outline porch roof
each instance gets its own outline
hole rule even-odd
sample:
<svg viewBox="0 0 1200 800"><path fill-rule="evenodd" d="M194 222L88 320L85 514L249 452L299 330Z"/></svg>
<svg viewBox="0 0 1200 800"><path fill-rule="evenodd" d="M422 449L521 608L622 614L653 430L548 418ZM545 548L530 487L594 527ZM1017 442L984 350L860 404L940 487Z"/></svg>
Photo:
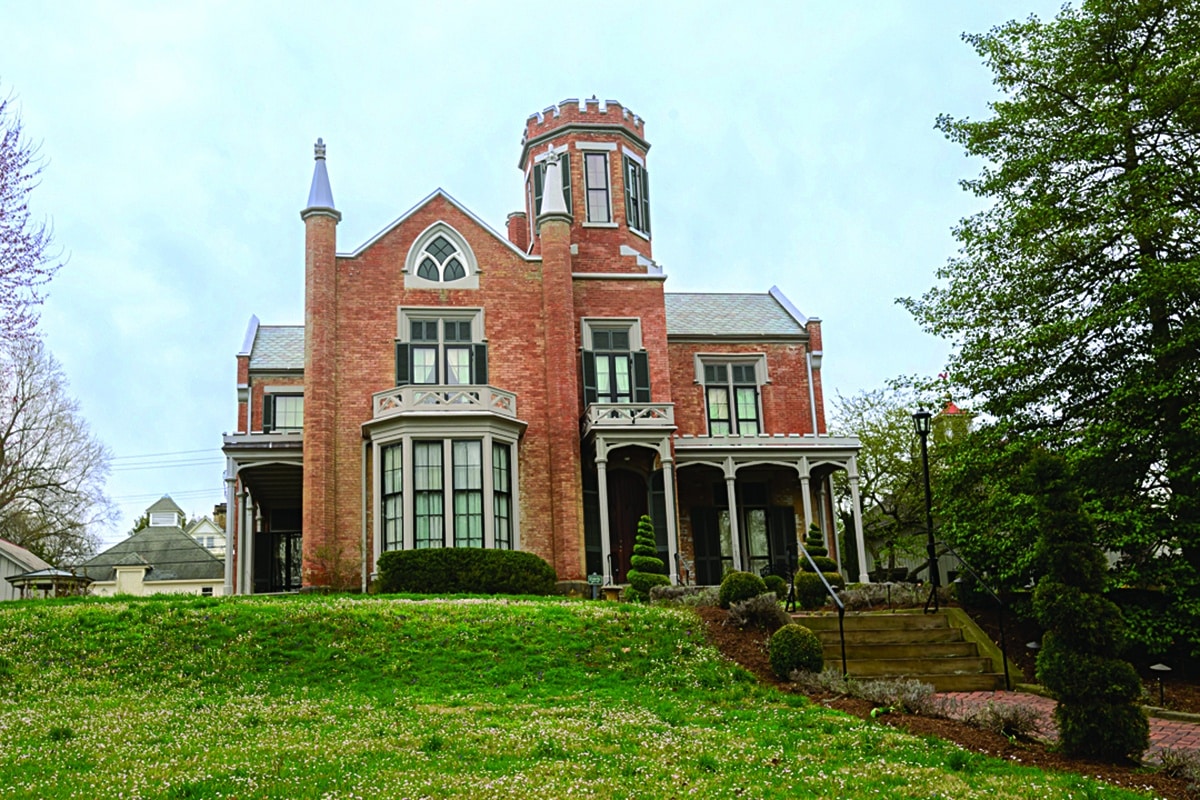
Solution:
<svg viewBox="0 0 1200 800"><path fill-rule="evenodd" d="M664 293L668 337L683 336L698 336L720 338L732 336L775 337L779 336L802 337L808 335L804 325L770 293L755 294L745 293Z"/></svg>

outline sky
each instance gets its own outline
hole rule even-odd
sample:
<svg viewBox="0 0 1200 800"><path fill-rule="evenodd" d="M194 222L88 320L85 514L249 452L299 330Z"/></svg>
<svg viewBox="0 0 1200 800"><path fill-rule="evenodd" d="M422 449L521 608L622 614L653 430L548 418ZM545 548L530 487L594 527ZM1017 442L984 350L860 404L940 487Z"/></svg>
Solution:
<svg viewBox="0 0 1200 800"><path fill-rule="evenodd" d="M333 196L341 213L337 249L349 253L439 187L501 232L508 213L523 208L519 152L525 118L566 98L614 99L644 118L656 260L667 271L667 291L765 291L776 285L806 315L822 318L826 401L880 387L895 376L941 372L949 345L923 333L895 298L922 295L957 248L951 228L982 205L957 184L981 169L933 127L937 115L981 118L996 95L989 72L961 36L1026 16L1054 17L1058 0L840 0L726 3L703 0L548 4L521 2L48 2L1 1L4 45L0 52L0 92L11 96L29 140L40 145L45 171L30 200L34 216L49 222L68 262L53 279L40 326L93 433L113 454L109 491L120 516L100 534L104 547L120 541L147 506L167 493L192 517L210 513L223 496L221 437L236 424L235 360L252 314L268 325L303 322L303 223L315 139L325 139Z"/></svg>

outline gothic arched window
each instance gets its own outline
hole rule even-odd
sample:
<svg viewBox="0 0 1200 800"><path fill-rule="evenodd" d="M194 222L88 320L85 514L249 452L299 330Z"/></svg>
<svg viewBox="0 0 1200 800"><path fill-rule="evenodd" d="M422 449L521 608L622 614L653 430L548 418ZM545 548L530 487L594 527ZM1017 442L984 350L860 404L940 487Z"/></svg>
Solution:
<svg viewBox="0 0 1200 800"><path fill-rule="evenodd" d="M415 288L427 287L431 288L443 284L455 284L453 288L477 288L476 271L474 257L465 241L452 229L443 223L436 223L417 239L409 255L407 284Z"/></svg>

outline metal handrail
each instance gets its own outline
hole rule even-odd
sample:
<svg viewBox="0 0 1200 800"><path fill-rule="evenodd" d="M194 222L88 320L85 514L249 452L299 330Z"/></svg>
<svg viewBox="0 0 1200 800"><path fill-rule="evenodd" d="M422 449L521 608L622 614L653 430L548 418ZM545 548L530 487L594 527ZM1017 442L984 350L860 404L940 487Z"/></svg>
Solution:
<svg viewBox="0 0 1200 800"><path fill-rule="evenodd" d="M940 542L941 546L958 560L961 566L965 568L975 579L978 585L982 587L997 603L997 614L1000 637L1000 648L1002 657L1006 691L1011 689L1011 684L1008 661L1004 623L1004 612L1006 605L997 593L991 588L962 556L951 546L945 542Z"/></svg>
<svg viewBox="0 0 1200 800"><path fill-rule="evenodd" d="M838 608L839 620L839 630L841 650L842 670L843 679L848 679L848 674L844 625L845 608L843 603L818 567L810 554L802 547L801 551L821 580L826 590Z"/></svg>

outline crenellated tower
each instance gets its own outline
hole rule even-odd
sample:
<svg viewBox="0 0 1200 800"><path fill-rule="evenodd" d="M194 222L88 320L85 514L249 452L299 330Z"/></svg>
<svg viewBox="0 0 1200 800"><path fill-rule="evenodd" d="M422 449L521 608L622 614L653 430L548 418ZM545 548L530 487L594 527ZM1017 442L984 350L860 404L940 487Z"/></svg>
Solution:
<svg viewBox="0 0 1200 800"><path fill-rule="evenodd" d="M526 119L519 164L525 179L525 212L523 217L528 227L528 238L513 233L523 216L518 212L510 220L510 240L532 253L541 253L543 244L536 224L545 195L547 156L557 156L562 167L560 178L568 213L572 216L570 235L576 273L644 273L653 268L647 158L649 144L644 138L644 120L616 101L567 99Z"/></svg>

